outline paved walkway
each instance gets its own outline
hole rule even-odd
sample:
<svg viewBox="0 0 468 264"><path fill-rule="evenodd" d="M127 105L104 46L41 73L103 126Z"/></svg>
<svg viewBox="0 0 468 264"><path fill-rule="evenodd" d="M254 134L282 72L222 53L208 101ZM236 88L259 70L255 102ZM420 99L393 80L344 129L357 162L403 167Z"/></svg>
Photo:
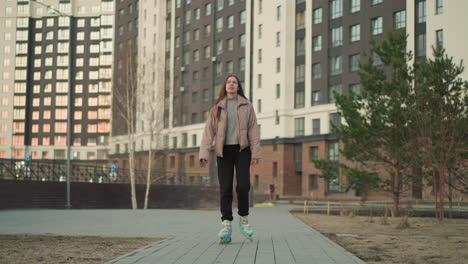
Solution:
<svg viewBox="0 0 468 264"><path fill-rule="evenodd" d="M221 227L218 211L192 210L45 210L8 210L0 211L0 233L5 234L25 233L34 234L91 235L126 237L166 237L167 239L147 246L108 262L108 264L177 263L253 263L257 264L308 263L326 264L331 263L338 264L365 263L288 213L288 206L284 205L270 208L255 208L251 210L250 222L255 231L254 242L247 240L239 233L236 216L233 234L233 242L226 245L218 245L216 235Z"/></svg>

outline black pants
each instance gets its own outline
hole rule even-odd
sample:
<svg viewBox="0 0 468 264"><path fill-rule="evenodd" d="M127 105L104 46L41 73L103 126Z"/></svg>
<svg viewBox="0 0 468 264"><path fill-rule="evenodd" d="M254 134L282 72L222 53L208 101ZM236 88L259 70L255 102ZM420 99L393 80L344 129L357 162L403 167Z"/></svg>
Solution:
<svg viewBox="0 0 468 264"><path fill-rule="evenodd" d="M247 216L249 213L249 201L250 179L250 173L251 151L248 147L240 152L240 145L225 145L223 148L223 157L217 157L218 176L220 187L220 193L222 220L233 220L232 210L233 190L233 186L234 166L236 170L236 181L237 179L236 191L238 199L238 214L241 216Z"/></svg>

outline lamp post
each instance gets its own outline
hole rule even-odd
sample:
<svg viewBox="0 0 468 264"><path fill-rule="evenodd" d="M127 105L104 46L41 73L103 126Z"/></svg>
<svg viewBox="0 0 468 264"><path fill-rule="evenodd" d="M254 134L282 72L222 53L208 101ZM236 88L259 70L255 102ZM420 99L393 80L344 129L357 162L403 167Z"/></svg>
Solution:
<svg viewBox="0 0 468 264"><path fill-rule="evenodd" d="M72 36L73 16L64 13L56 9L52 6L43 3L36 0L32 0L30 1L40 5L45 6L50 14L58 14L59 16L68 17L70 18L69 31L69 41L68 64L68 85L67 98L68 96L67 113L68 116L67 121L67 136L66 140L67 152L67 163L66 192L66 208L69 209L71 208L71 203L70 186L72 170L71 169L71 157L72 123L72 117L73 119L72 110L72 53L73 49L72 44Z"/></svg>

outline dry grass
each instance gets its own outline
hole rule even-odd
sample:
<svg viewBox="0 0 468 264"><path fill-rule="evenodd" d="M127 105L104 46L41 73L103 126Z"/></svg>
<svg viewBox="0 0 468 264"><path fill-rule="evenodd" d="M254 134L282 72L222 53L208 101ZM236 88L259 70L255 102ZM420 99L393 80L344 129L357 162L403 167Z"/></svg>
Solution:
<svg viewBox="0 0 468 264"><path fill-rule="evenodd" d="M433 218L420 218L416 217L398 218L386 218L387 225L381 225L382 221L372 221L368 216L330 216L318 214L294 214L300 219L318 231L324 234L369 264L376 263L382 264L399 263L410 263L414 264L425 263L464 264L468 263L468 219L446 219L441 223ZM396 227L403 222L406 227L401 230ZM358 236L337 236L337 234L352 234Z"/></svg>
<svg viewBox="0 0 468 264"><path fill-rule="evenodd" d="M11 263L20 264L41 263L54 264L52 263L83 264L92 264L103 263L113 259L149 244L159 241L162 238L112 238L106 237L84 236L77 237L71 236L30 235L0 235L0 263L11 264Z"/></svg>

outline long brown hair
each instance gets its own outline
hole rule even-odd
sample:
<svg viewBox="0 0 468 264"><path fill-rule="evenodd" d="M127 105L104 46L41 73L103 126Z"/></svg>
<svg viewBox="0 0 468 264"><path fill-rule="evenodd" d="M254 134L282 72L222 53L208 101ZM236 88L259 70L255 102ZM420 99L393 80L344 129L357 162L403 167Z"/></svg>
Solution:
<svg viewBox="0 0 468 264"><path fill-rule="evenodd" d="M234 77L237 81L238 85L238 95L239 95L247 99L245 95L241 84L239 78L235 75L228 75L225 79L221 88L220 89L218 98L213 105L212 108L216 107L217 104L227 96L226 88L227 82L230 77ZM219 120L221 111L220 110L218 107L217 112L217 120Z"/></svg>

